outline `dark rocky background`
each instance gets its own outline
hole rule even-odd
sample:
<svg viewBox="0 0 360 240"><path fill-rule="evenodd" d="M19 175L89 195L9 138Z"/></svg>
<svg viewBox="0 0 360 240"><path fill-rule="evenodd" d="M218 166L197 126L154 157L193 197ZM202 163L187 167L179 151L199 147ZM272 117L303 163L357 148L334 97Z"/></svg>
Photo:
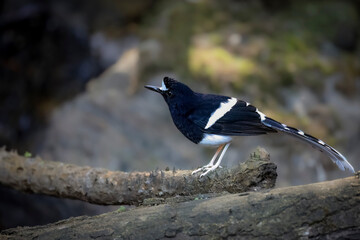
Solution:
<svg viewBox="0 0 360 240"><path fill-rule="evenodd" d="M358 171L360 151L360 73L359 26L360 4L356 1L236 1L232 0L162 1L143 0L123 1L70 1L0 0L0 145L6 145L6 149L16 149L22 154L29 152L45 159L124 171L149 170L168 167L172 168L191 169L207 163L215 149L205 149L188 142L173 126L166 105L159 96L142 88L144 84L160 85L163 76L176 77L199 91L225 94L239 97L257 106L267 115L318 137L341 151ZM308 146L288 137L276 135L240 138L233 143L224 160L224 165L232 165L244 160L257 145L263 146L270 152L271 158L278 166L278 186L305 184L350 175L341 171L328 159ZM0 229L18 226L43 224L72 216L97 214L117 208L96 206L75 201L21 193L0 187Z"/></svg>

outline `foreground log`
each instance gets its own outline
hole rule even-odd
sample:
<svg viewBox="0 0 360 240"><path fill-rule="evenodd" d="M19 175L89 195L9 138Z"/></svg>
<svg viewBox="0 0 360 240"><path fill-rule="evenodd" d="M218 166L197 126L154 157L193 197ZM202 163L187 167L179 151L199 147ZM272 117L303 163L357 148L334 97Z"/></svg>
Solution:
<svg viewBox="0 0 360 240"><path fill-rule="evenodd" d="M228 194L214 198L180 203L165 204L149 207L142 207L123 212L117 211L93 217L77 217L44 226L34 227L20 227L3 231L1 237L8 239L87 239L95 238L104 239L160 239L174 237L181 239L206 239L210 238L217 239L221 238L252 239L256 238L265 239L306 239L310 238L323 239L360 239L360 181L356 176L347 178L307 185L269 190L261 192L253 192L238 194Z"/></svg>
<svg viewBox="0 0 360 240"><path fill-rule="evenodd" d="M49 161L44 161L39 158L27 158L14 153L10 153L0 149L0 184L22 191L44 194L59 197L77 199L98 204L132 204L137 205L143 203L145 199L154 198L161 202L166 198L177 196L190 196L205 193L216 193L227 192L234 193L271 188L275 185L276 177L276 165L269 162L269 154L259 147L249 160L231 169L221 169L200 179L197 175L191 175L191 170L183 171L176 170L145 172L116 172L103 169L79 166Z"/></svg>

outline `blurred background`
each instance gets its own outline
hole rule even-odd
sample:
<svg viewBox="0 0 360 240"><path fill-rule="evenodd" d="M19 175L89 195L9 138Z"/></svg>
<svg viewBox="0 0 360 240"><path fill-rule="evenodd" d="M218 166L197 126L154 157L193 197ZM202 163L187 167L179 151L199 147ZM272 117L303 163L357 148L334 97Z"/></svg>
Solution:
<svg viewBox="0 0 360 240"><path fill-rule="evenodd" d="M15 149L21 154L29 152L44 159L124 171L149 171L158 168L194 169L207 163L216 150L197 146L186 139L174 126L166 105L161 96L142 88L146 84L160 85L164 76L173 77L189 85L196 91L234 96L252 103L268 116L300 129L325 141L343 153L355 169L359 170L360 142L360 1L306 1L284 0L267 1L203 0L171 1L138 0L126 1L107 0L103 1L85 0L70 1L0 0L0 146L5 145L8 150ZM229 167L245 160L258 145L264 147L278 166L277 187L303 184L350 176L350 172L342 172L325 156L305 144L287 136L270 135L238 138L229 149L222 164ZM72 216L97 214L119 208L97 206L76 201L21 193L0 187L0 229L18 226L44 224Z"/></svg>

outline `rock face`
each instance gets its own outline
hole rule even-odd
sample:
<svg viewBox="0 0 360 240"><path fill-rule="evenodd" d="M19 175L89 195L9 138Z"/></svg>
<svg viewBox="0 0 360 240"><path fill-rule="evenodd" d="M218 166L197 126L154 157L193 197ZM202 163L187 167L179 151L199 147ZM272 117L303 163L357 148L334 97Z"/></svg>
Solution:
<svg viewBox="0 0 360 240"><path fill-rule="evenodd" d="M43 158L53 160L105 168L114 170L131 171L152 170L156 168L174 167L179 168L194 168L206 162L203 158L203 151L192 143L187 141L176 129L172 122L165 103L160 96L141 88L139 93L130 96L131 86L134 84L139 55L137 49L131 49L121 59L98 78L93 80L88 84L86 92L80 95L75 99L65 104L54 112L45 135L44 145L40 146L39 153ZM153 84L157 85L161 83L161 76L154 78Z"/></svg>
<svg viewBox="0 0 360 240"><path fill-rule="evenodd" d="M42 129L47 120L48 114L61 103L84 91L85 84L92 78L98 75L115 62L122 53L121 47L131 45L136 39L129 29L131 25L140 20L144 13L149 11L153 4L153 0L145 0L128 2L110 1L104 2L92 1L64 2L53 0L42 2L35 0L21 0L16 2L9 0L3 0L0 5L0 128L0 145L7 145L7 147L17 149L21 152L32 150L33 135ZM116 29L117 34L125 37L108 40L104 35L105 29Z"/></svg>

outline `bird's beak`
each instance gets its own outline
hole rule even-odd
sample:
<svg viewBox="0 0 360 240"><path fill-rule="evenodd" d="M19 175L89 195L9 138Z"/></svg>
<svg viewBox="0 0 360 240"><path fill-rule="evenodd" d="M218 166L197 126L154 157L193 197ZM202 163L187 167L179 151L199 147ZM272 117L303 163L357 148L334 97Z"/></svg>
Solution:
<svg viewBox="0 0 360 240"><path fill-rule="evenodd" d="M149 85L145 85L144 87L150 90L160 93L164 92L158 87L153 86Z"/></svg>

